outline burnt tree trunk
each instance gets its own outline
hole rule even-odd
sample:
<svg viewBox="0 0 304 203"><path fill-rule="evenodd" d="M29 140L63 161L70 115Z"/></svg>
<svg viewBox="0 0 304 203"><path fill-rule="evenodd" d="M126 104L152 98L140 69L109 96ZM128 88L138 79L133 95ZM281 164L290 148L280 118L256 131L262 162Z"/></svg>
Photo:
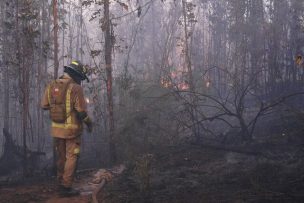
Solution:
<svg viewBox="0 0 304 203"><path fill-rule="evenodd" d="M58 57L58 5L57 0L53 0L53 22L54 30L53 28L54 46L54 79L57 79L58 77L59 62ZM54 144L53 149L53 172L55 175L56 167L56 154Z"/></svg>
<svg viewBox="0 0 304 203"><path fill-rule="evenodd" d="M114 137L114 118L113 105L112 84L113 79L112 74L112 45L113 47L112 40L111 24L109 8L110 4L109 0L105 0L104 3L104 19L105 23L104 28L105 32L104 36L105 42L105 60L106 72L107 80L106 78L107 88L108 109L109 123L109 147L110 163L112 164L116 162L116 153Z"/></svg>
<svg viewBox="0 0 304 203"><path fill-rule="evenodd" d="M7 129L3 128L3 134L5 138L4 146L4 150L2 155L0 159L0 175L5 175L11 172L12 170L17 168L20 163L19 163L15 154L18 154L16 149L17 149L12 138Z"/></svg>
<svg viewBox="0 0 304 203"><path fill-rule="evenodd" d="M27 156L30 163L33 168L38 162L39 158L39 156L44 156L45 154L44 152L38 151L31 151L26 148L21 147L17 145L16 144L13 139L11 134L5 129L3 129L3 134L5 138L4 146L4 150L2 155L0 158L0 175L6 175L17 169L19 169L21 164L24 160L25 156L26 158ZM24 151L26 152L24 155ZM29 171L32 172L34 171Z"/></svg>

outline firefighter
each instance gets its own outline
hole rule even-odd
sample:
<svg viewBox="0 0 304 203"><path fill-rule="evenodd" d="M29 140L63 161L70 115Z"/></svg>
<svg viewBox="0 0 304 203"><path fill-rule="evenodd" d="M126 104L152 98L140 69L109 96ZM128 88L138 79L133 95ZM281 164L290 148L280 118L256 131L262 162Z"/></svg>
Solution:
<svg viewBox="0 0 304 203"><path fill-rule="evenodd" d="M85 67L78 61L72 61L70 65L64 67L64 72L63 76L47 85L43 98L42 97L41 105L44 110L49 110L52 122L51 133L53 137L57 160L56 159L57 174L57 178L59 185L59 193L64 196L69 196L78 195L80 192L72 188L72 185L78 158L80 151L80 137L83 130L83 123L86 124L87 128L90 133L92 132L92 123L90 118L87 113L86 103L81 85L81 81L85 80L89 81L86 75L87 72Z"/></svg>

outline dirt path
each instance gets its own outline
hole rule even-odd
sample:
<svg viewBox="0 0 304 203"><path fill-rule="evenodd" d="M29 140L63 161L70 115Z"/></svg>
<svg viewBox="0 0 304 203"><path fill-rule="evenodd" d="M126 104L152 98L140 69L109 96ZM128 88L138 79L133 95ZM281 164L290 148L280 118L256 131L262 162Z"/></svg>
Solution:
<svg viewBox="0 0 304 203"><path fill-rule="evenodd" d="M80 196L78 197L63 198L55 197L50 199L45 202L47 203L89 203L91 198L87 197Z"/></svg>
<svg viewBox="0 0 304 203"><path fill-rule="evenodd" d="M77 174L77 178L73 185L74 188L80 191L80 195L72 197L63 197L58 194L57 189L56 181L54 179L42 180L35 180L30 183L24 180L22 184L18 184L7 186L2 186L0 192L0 203L25 203L36 202L59 203L87 203L91 202L98 203L97 195L100 191L106 184L106 183L111 181L113 177L122 174L125 169L125 165L119 165L111 169L87 170L83 172Z"/></svg>
<svg viewBox="0 0 304 203"><path fill-rule="evenodd" d="M42 202L53 203L90 203L90 195L85 196L69 197L70 198L64 197L60 197L57 192L55 183L54 179L42 182L24 183L20 185L16 186L2 186L0 190L0 203L38 203Z"/></svg>

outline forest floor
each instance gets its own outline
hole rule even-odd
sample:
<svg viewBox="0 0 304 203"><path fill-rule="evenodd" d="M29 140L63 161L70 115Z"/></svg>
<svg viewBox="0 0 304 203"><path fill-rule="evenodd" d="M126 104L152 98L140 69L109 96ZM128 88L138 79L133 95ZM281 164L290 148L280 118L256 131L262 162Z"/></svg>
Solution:
<svg viewBox="0 0 304 203"><path fill-rule="evenodd" d="M199 146L187 145L159 150L154 154L150 167L149 178L136 170L130 171L121 176L106 188L106 191L99 197L106 203L131 202L160 202L175 203L228 202L236 203L247 202L304 202L304 167L303 160L296 156L302 156L303 150L298 151L295 145L288 146L279 144L274 147L265 146L265 151L270 150L274 156L274 148L278 148L278 153L285 156L280 156L278 160L273 156L271 160L255 155L250 155L241 153L230 152L223 150L208 148L203 148Z"/></svg>
<svg viewBox="0 0 304 203"><path fill-rule="evenodd" d="M235 203L248 202L304 202L304 175L303 146L295 144L277 143L276 145L268 146L264 144L263 147L259 146L260 151L266 152L264 155L253 153L232 152L226 149L221 151L219 148L208 148L196 145L187 144L178 146L155 149L155 153L148 154L137 160L135 164L128 166L124 173L112 180L98 195L99 202L108 203L133 202L137 203L162 202L172 203L229 202ZM2 185L0 189L0 203L40 202L57 203L71 202L78 203L84 203L92 201L90 196L80 196L68 198L62 198L57 195L55 180L51 179L38 180L16 184ZM76 184L81 184L92 172L88 173L80 174Z"/></svg>

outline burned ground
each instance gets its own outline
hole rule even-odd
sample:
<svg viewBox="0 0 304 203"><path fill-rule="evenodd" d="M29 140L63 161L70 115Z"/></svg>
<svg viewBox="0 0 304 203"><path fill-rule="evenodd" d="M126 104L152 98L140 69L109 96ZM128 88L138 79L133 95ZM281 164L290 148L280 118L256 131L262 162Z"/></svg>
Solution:
<svg viewBox="0 0 304 203"><path fill-rule="evenodd" d="M99 202L111 203L128 202L166 202L171 203L222 202L299 202L303 201L304 183L303 171L304 163L301 157L304 153L302 146L294 144L285 144L281 143L281 149L279 153L272 153L271 157L233 152L226 149L221 150L213 147L208 148L196 145L187 144L156 149L153 153L142 156L137 159L132 163L128 164L125 172L106 185L98 195ZM56 187L54 179L39 180L25 181L21 184L9 185L2 184L0 194L1 198L0 202L86 202L90 202L90 196L82 196L70 198L60 198L56 193ZM82 185L84 180L95 171L88 171L79 175L75 185ZM260 152L266 154L269 149L273 152L273 146L264 147L260 147ZM279 148L279 144L275 147Z"/></svg>
<svg viewBox="0 0 304 203"><path fill-rule="evenodd" d="M228 152L210 149L206 149L195 146L188 145L171 148L168 148L160 153L156 153L150 167L150 177L141 176L136 170L131 170L123 176L113 182L100 197L104 199L104 202L168 202L172 203L181 202L284 202L300 202L304 198L303 193L304 188L303 179L303 165L302 160L270 160L255 156L250 156L233 152ZM150 184L142 187L147 181Z"/></svg>

